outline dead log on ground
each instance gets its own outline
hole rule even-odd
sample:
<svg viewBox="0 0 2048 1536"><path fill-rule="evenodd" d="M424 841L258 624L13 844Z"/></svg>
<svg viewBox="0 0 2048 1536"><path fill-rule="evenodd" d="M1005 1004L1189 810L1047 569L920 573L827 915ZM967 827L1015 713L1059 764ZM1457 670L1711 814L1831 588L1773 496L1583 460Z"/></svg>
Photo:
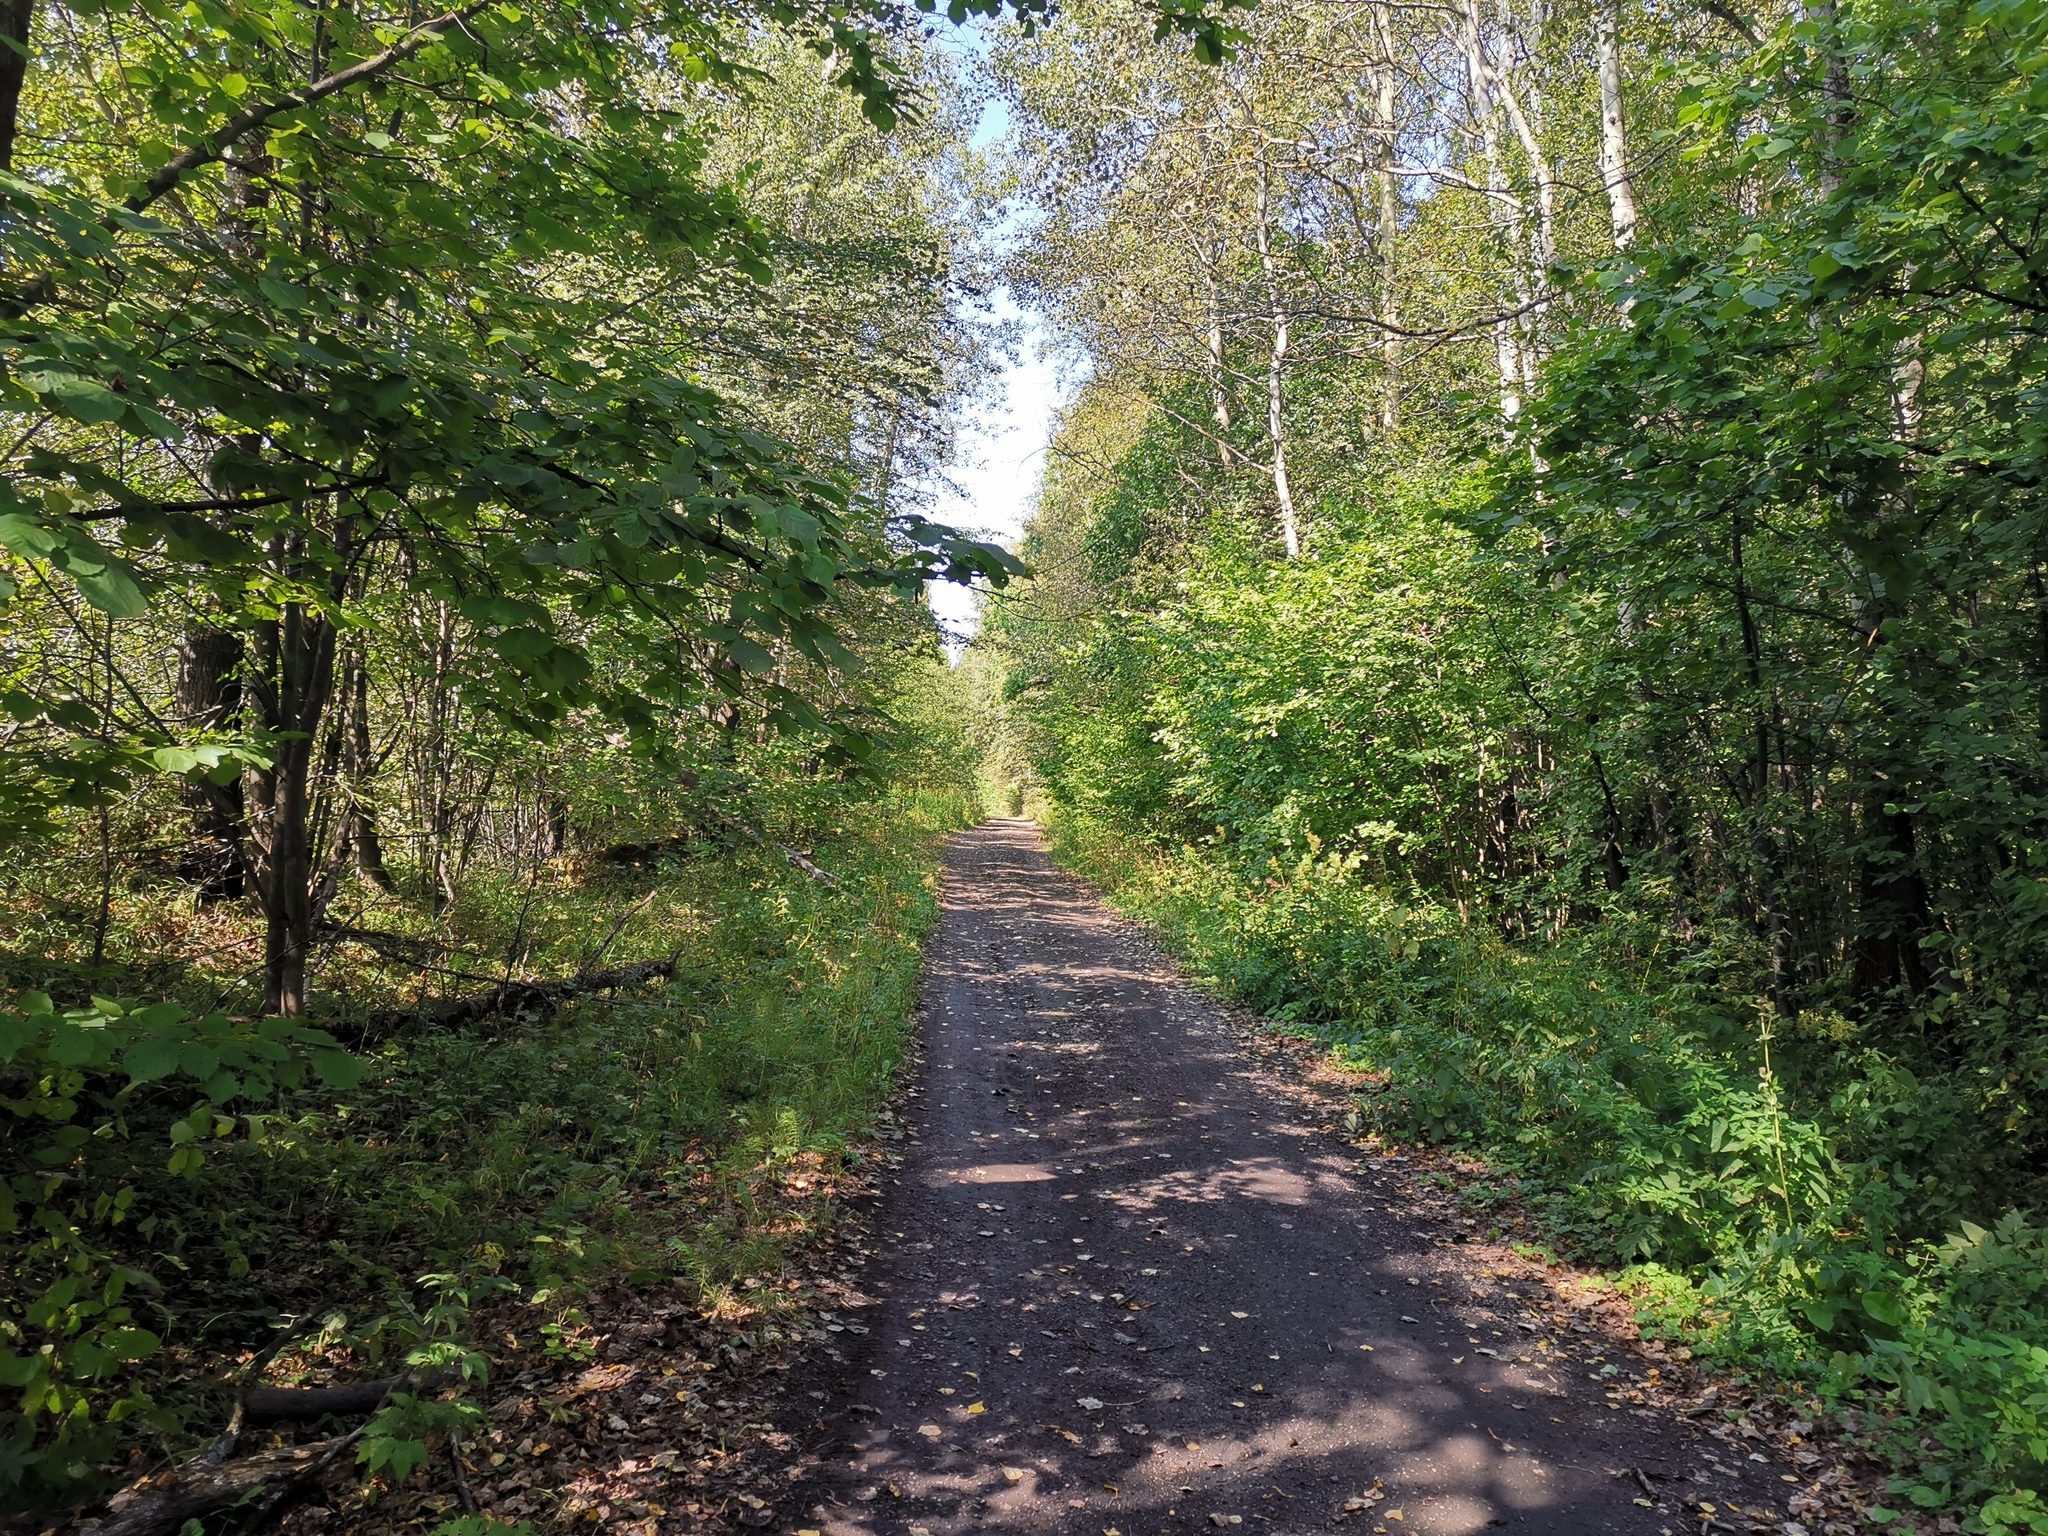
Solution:
<svg viewBox="0 0 2048 1536"><path fill-rule="evenodd" d="M527 1013L546 1016L576 997L672 978L677 966L680 950L664 958L580 975L553 982L508 981L467 996L416 1008L380 1010L353 1027L342 1023L331 1027L333 1033L360 1045L386 1037L405 1027L424 1024L440 1027L457 1027L501 1015Z"/></svg>

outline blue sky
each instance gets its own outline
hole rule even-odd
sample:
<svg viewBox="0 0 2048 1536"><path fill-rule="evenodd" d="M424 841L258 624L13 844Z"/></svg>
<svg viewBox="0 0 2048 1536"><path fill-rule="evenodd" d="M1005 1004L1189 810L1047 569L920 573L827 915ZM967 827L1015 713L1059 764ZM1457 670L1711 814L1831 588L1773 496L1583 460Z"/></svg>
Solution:
<svg viewBox="0 0 2048 1536"><path fill-rule="evenodd" d="M932 514L939 520L1013 546L1031 510L1057 410L1066 397L1055 366L1041 355L1042 333L1034 316L1019 309L1007 292L997 292L994 317L1024 322L1023 342L1002 370L997 392L958 427L958 455L949 475L954 487L939 494ZM930 600L956 654L978 625L980 595L951 583L932 583ZM986 105L972 141L977 149L999 141L1008 131L1008 116L1000 100ZM985 46L978 26L941 34L941 43L971 61Z"/></svg>

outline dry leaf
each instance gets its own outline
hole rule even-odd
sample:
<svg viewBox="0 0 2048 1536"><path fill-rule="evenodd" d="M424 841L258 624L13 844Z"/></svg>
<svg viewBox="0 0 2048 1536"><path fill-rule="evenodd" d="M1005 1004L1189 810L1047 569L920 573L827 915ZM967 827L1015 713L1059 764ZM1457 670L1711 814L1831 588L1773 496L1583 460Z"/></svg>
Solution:
<svg viewBox="0 0 2048 1536"><path fill-rule="evenodd" d="M1086 1411L1093 1412L1103 1409L1106 1405L1102 1400L1086 1396L1076 1399L1077 1405Z"/></svg>
<svg viewBox="0 0 2048 1536"><path fill-rule="evenodd" d="M919 1426L917 1432L929 1438L936 1440L942 1435L943 1431L939 1425L932 1423L926 1423Z"/></svg>
<svg viewBox="0 0 2048 1536"><path fill-rule="evenodd" d="M1385 1518L1397 1522L1404 1522L1404 1514L1401 1509L1397 1508L1386 1511Z"/></svg>
<svg viewBox="0 0 2048 1536"><path fill-rule="evenodd" d="M985 1403L977 1401L966 1408L966 1413L970 1415L978 1415L986 1412Z"/></svg>
<svg viewBox="0 0 2048 1536"><path fill-rule="evenodd" d="M1006 1467L1001 1469L1002 1475L1009 1483L1014 1484L1021 1482L1027 1474L1020 1468Z"/></svg>

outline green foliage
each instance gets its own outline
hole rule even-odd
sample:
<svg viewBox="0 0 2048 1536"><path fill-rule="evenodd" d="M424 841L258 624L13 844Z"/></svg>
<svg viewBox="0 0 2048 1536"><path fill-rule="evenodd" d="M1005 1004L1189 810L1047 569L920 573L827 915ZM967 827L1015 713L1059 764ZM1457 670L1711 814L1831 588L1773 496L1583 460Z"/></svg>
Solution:
<svg viewBox="0 0 2048 1536"><path fill-rule="evenodd" d="M1708 35L1658 33L1664 14L1624 7L1620 40L1557 14L1474 16L1449 100L1393 83L1367 107L1358 80L1401 82L1436 43L1385 20L1364 40L1310 8L1262 8L1226 100L1183 72L1133 57L1117 16L1002 60L1049 207L1019 265L1091 363L1028 537L1037 576L985 642L1029 764L1009 774L1057 826L1063 846L1236 997L1318 1036L1372 1077L1361 1124L1480 1150L1542 1215L1550 1242L1627 1270L1647 1319L1700 1352L1800 1375L1873 1427L1914 1507L1971 1511L1972 1530L2028 1530L2041 1516L2048 1323L2037 1218L2048 1195L2048 973L2042 967L2048 760L2048 466L2043 440L2042 146L2048 143L2048 10L2034 0L1856 0ZM1422 195L1409 144L1446 143L1451 168ZM1574 165L1615 195L1574 199Z"/></svg>
<svg viewBox="0 0 2048 1536"><path fill-rule="evenodd" d="M232 1021L218 1012L196 1018L171 1001L137 1007L99 996L86 1007L59 1012L45 993L28 991L0 1013L0 1100L6 1109L6 1177L0 1181L0 1251L7 1254L12 1306L0 1318L0 1385L20 1393L15 1407L0 1410L0 1488L55 1470L51 1482L82 1478L91 1463L107 1455L119 1425L134 1417L174 1430L179 1422L136 1385L133 1367L161 1349L162 1337L139 1323L128 1295L162 1289L146 1270L124 1261L120 1229L133 1223L140 1191L130 1169L115 1171L100 1152L146 1128L168 1152L162 1175L190 1182L207 1166L209 1145L238 1132L261 1144L280 1096L316 1081L341 1089L357 1083L364 1067L325 1032L282 1019Z"/></svg>
<svg viewBox="0 0 2048 1536"><path fill-rule="evenodd" d="M141 1434L172 1450L217 1433L224 1403L197 1382L164 1383L167 1361L230 1359L286 1328L320 1351L348 1348L368 1369L456 1367L474 1379L489 1365L469 1331L484 1299L515 1300L529 1349L588 1350L569 1312L580 1286L622 1274L682 1277L713 1297L777 1266L780 1249L826 1213L793 1224L752 1187L791 1168L829 1168L880 1101L901 1058L916 987L918 941L933 915L934 836L964 821L970 807L956 791L842 789L814 846L842 883L829 889L766 853L676 864L549 892L474 890L472 920L516 927L572 964L618 909L640 907L619 959L683 950L677 981L652 995L586 1001L554 1021L516 1020L465 1031L421 1029L357 1057L339 1054L326 1032L286 1021L190 1018L171 1005L11 1015L9 1160L19 1221L0 1240L10 1283L0 1297L8 1385L23 1390L5 1421L7 1503L44 1502L94 1481L117 1447ZM401 1478L431 1434L462 1430L474 1408L415 1394L387 1406L365 1447L366 1471ZM48 1144L58 1161L37 1167L26 1153Z"/></svg>

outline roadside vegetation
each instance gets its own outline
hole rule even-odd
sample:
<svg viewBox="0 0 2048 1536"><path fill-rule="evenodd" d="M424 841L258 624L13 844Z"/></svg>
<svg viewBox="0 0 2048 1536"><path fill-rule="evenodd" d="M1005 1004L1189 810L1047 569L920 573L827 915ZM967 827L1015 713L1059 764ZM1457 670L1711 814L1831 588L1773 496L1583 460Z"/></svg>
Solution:
<svg viewBox="0 0 2048 1536"><path fill-rule="evenodd" d="M137 4L17 6L0 19L0 413L0 1422L0 1516L81 1508L128 1484L118 1529L258 1528L309 1485L275 1434L387 1490L474 1432L491 1369L526 1349L577 1358L582 1302L608 1285L646 1284L705 1314L778 1307L779 1254L827 1220L830 1187L901 1060L941 834L975 816L972 760L953 712L924 582L1006 578L1014 560L924 517L955 411L982 386L1001 336L972 307L982 282L955 79L940 53L892 7L720 11L472 5L449 11Z"/></svg>
<svg viewBox="0 0 2048 1536"><path fill-rule="evenodd" d="M1470 1146L1548 1218L1551 1241L1626 1273L1649 1321L1703 1356L1816 1392L1897 1471L1880 1519L1901 1530L2048 1531L2048 981L2041 950L2048 739L2038 305L2048 12L2033 4L1878 3L1816 8L1259 6L1238 56L1215 72L1144 49L1128 12L1093 4L995 60L1019 134L1010 174L1042 212L1010 269L1088 372L1062 423L1024 550L1033 579L996 600L974 667L1001 787L1050 822L1063 852L1235 997L1318 1036L1373 1077L1360 1111L1383 1134Z"/></svg>

